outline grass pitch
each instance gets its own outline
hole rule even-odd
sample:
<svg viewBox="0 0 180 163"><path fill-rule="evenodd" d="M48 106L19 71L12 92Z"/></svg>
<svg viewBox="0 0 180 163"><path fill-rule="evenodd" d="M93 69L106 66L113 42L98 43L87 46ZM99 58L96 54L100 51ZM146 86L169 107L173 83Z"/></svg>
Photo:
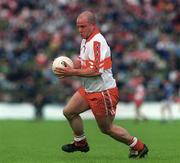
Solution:
<svg viewBox="0 0 180 163"><path fill-rule="evenodd" d="M90 145L90 151L87 153L76 152L74 153L66 153L60 150L60 146L71 141L72 139L72 132L69 127L68 123L65 121L10 121L4 120L0 122L0 163L86 163L129 163L133 162L148 163L176 163L180 161L180 121L175 121L163 124L158 121L149 121L145 122L137 123L131 120L116 120L115 123L120 125L128 129L131 134L136 136L144 141L148 146L150 151L148 156L144 159L132 160L128 159L128 147L114 140L107 136L102 134L97 127L95 120L88 120L84 121L85 132Z"/></svg>

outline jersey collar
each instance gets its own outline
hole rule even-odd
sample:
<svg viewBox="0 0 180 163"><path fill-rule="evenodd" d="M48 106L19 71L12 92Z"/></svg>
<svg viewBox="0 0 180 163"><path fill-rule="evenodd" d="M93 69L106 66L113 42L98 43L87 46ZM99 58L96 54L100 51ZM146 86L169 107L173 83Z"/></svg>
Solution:
<svg viewBox="0 0 180 163"><path fill-rule="evenodd" d="M90 41L96 34L100 33L99 29L96 27L95 27L94 31L92 33L86 40L86 42Z"/></svg>

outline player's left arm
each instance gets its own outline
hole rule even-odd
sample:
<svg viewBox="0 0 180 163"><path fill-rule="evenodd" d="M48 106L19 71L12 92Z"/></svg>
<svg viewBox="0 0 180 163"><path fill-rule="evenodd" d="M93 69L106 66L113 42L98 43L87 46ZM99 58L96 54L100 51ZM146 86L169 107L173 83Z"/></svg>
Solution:
<svg viewBox="0 0 180 163"><path fill-rule="evenodd" d="M77 69L69 67L65 67L67 68L56 68L55 73L56 71L56 75L63 76L75 76L88 77L97 76L101 74L101 73L97 71L97 70L93 68Z"/></svg>
<svg viewBox="0 0 180 163"><path fill-rule="evenodd" d="M67 64L65 68L56 68L55 70L55 74L60 77L63 76L77 76L86 77L97 76L101 74L102 73L99 73L97 69L95 67L91 67L90 69L90 67L84 68L82 69L80 61L80 59L77 59L73 61L74 65L73 69L72 67L71 67Z"/></svg>
<svg viewBox="0 0 180 163"><path fill-rule="evenodd" d="M100 61L100 57L103 61L104 60L105 54L102 54L106 52L107 48L106 46L103 50L101 43L102 42L94 41L92 45L93 47L89 49L89 57L91 58L95 58L93 60L91 59L89 62L89 66L86 66L86 68L72 68L68 66L69 67L63 68L56 68L56 75L65 76L77 76L86 77L99 76L103 70L103 68L100 68L101 63Z"/></svg>

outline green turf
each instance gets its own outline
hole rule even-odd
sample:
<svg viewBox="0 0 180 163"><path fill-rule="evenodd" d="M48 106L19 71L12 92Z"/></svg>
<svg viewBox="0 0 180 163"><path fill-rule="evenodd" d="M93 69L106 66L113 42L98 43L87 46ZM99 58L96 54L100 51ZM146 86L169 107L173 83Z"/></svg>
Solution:
<svg viewBox="0 0 180 163"><path fill-rule="evenodd" d="M180 121L176 121L165 124L163 124L158 121L150 121L137 124L132 121L124 120L116 120L116 123L128 129L130 133L142 139L149 147L150 151L148 157L144 159L138 160L129 160L127 156L128 154L128 150L127 146L113 140L109 137L100 133L99 129L98 129L94 120L87 120L84 122L85 130L91 149L89 153L84 153L78 152L69 154L64 152L60 150L60 146L71 141L72 140L71 133L72 133L66 121L42 121L38 122L32 121L0 121L0 163L70 163L117 163L123 163L136 162L145 163L143 162L152 163L176 163L180 161L180 153L179 149L180 145Z"/></svg>

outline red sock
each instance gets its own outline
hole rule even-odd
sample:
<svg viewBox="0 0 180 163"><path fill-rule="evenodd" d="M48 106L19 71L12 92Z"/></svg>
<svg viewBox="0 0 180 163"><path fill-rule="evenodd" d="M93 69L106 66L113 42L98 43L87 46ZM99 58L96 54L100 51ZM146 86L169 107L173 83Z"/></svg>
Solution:
<svg viewBox="0 0 180 163"><path fill-rule="evenodd" d="M134 150L139 151L143 149L144 148L144 144L139 140L135 137L134 137L131 144L129 145L131 149L132 148Z"/></svg>

